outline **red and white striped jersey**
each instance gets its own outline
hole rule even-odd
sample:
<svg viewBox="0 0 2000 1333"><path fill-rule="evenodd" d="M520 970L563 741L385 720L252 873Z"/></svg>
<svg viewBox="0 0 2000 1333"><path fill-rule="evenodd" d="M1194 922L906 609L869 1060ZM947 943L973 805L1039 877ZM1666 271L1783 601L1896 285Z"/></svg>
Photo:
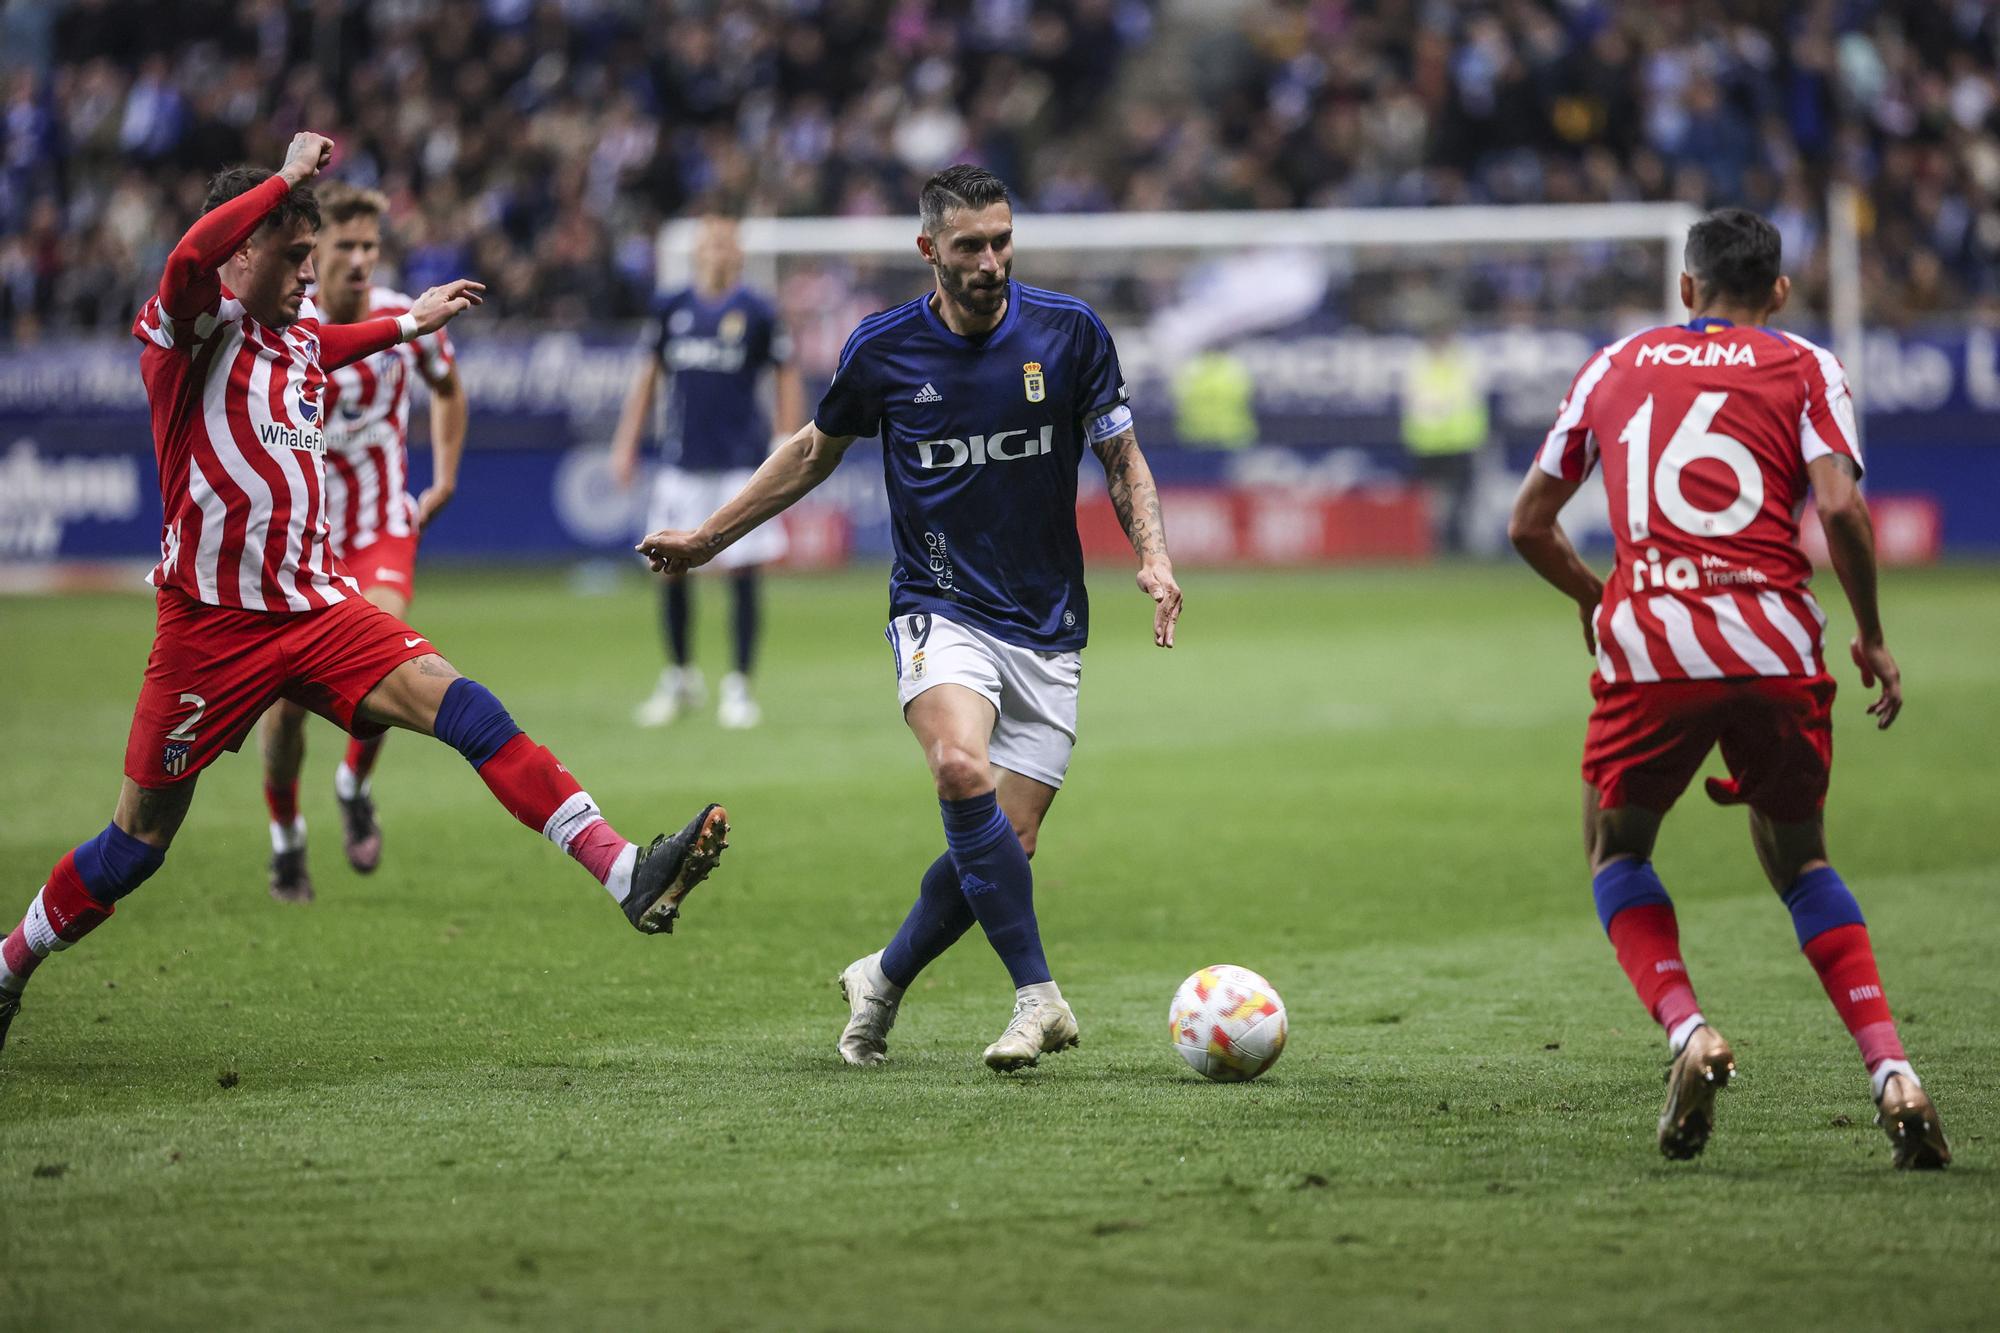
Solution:
<svg viewBox="0 0 2000 1333"><path fill-rule="evenodd" d="M175 318L164 311L160 294L150 297L135 320L133 334L145 344L140 361L151 408L163 503L162 557L148 580L213 605L295 613L327 606L358 590L332 555L324 516L321 409L325 378L321 368L319 312L309 299L292 325L278 329L257 322L219 282L193 317Z"/></svg>
<svg viewBox="0 0 2000 1333"><path fill-rule="evenodd" d="M342 558L382 536L407 537L415 532L416 504L407 491L407 443L413 374L433 384L448 374L456 359L447 333L441 329L330 372L325 411L327 511L333 549ZM363 319L400 316L411 308L412 298L379 285L370 291Z"/></svg>
<svg viewBox="0 0 2000 1333"><path fill-rule="evenodd" d="M1602 349L1580 370L1538 455L1537 466L1554 477L1577 482L1601 466L1618 561L1595 616L1600 673L1607 682L1818 675L1824 670L1824 615L1808 589L1811 567L1798 542L1798 516L1809 489L1807 463L1837 453L1860 463L1852 402L1843 369L1831 353L1794 334L1704 319L1640 332Z"/></svg>

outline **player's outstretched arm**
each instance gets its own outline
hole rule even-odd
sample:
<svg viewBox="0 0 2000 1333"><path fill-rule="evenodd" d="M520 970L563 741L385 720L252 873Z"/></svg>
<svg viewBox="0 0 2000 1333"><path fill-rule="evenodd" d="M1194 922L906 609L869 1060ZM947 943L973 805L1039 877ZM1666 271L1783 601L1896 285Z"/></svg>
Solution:
<svg viewBox="0 0 2000 1333"><path fill-rule="evenodd" d="M322 324L319 333L321 366L329 372L400 343L438 330L463 311L483 302L484 285L466 278L428 289L416 299L408 313L394 318L385 316L352 324Z"/></svg>
<svg viewBox="0 0 2000 1333"><path fill-rule="evenodd" d="M1859 484L1859 470L1851 458L1837 453L1818 457L1808 465L1817 511L1824 529L1832 562L1856 619L1857 633L1851 644L1851 655L1861 672L1864 688L1874 688L1879 680L1881 693L1866 711L1877 719L1878 730L1889 727L1902 709L1902 691L1899 667L1886 645L1879 609L1875 549L1871 519Z"/></svg>
<svg viewBox="0 0 2000 1333"><path fill-rule="evenodd" d="M1154 631L1156 646L1172 648L1184 597L1174 577L1157 488L1132 428L1092 444L1105 469L1109 494L1119 521L1142 564L1136 576L1137 585L1156 603Z"/></svg>
<svg viewBox="0 0 2000 1333"><path fill-rule="evenodd" d="M1519 554L1543 578L1577 603L1588 652L1597 653L1592 617L1603 595L1603 581L1583 562L1557 520L1561 510L1578 489L1580 483L1558 478L1535 466L1519 492L1509 523L1509 538Z"/></svg>
<svg viewBox="0 0 2000 1333"><path fill-rule="evenodd" d="M673 574L704 564L753 529L783 511L830 476L853 441L853 436L828 436L810 421L772 453L738 494L719 509L694 532L664 530L647 535L635 548L649 558L653 570Z"/></svg>

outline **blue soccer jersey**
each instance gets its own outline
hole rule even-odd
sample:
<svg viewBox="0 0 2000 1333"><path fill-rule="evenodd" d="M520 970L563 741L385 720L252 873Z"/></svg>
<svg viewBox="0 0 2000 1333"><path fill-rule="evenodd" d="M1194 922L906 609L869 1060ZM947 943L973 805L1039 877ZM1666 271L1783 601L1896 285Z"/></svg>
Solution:
<svg viewBox="0 0 2000 1333"><path fill-rule="evenodd" d="M1075 298L1010 282L1003 321L982 340L955 335L923 298L864 320L846 344L835 376L814 417L828 436L881 436L895 552L891 581L891 615L929 611L985 630L1005 642L1042 651L1078 650L1087 641L1088 605L1075 509L1079 463L1093 430L1106 433L1130 417L1113 339L1092 310Z"/></svg>
<svg viewBox="0 0 2000 1333"><path fill-rule="evenodd" d="M772 305L746 288L740 287L712 302L687 288L662 299L645 338L670 383L661 436L664 460L685 469L701 471L755 468L767 457L772 430L757 389L763 370L783 364L789 357L788 341Z"/></svg>

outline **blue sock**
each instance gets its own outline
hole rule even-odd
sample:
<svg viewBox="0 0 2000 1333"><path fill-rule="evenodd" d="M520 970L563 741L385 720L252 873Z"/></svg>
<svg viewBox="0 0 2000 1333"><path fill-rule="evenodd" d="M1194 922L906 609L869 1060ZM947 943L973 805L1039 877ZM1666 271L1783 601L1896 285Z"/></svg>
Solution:
<svg viewBox="0 0 2000 1333"><path fill-rule="evenodd" d="M1601 924L1608 934L1611 921L1619 912L1631 907L1649 903L1671 905L1671 900L1649 861L1618 860L1606 865L1593 878L1593 894Z"/></svg>
<svg viewBox="0 0 2000 1333"><path fill-rule="evenodd" d="M104 831L73 849L74 865L90 896L101 904L113 904L134 890L160 868L167 853L131 835L109 823Z"/></svg>
<svg viewBox="0 0 2000 1333"><path fill-rule="evenodd" d="M919 895L894 938L884 950L880 962L884 976L895 986L908 987L919 973L957 941L976 920L972 909L960 888L959 875L949 852L939 855L922 877Z"/></svg>
<svg viewBox="0 0 2000 1333"><path fill-rule="evenodd" d="M1026 854L994 794L990 792L970 799L940 801L950 858L958 871L961 889L996 953L1007 967L1016 988L1051 981L1034 913L1032 871Z"/></svg>
<svg viewBox="0 0 2000 1333"><path fill-rule="evenodd" d="M433 723L433 735L457 750L476 768L486 763L501 747L521 730L490 690L469 678L459 677L448 686Z"/></svg>
<svg viewBox="0 0 2000 1333"><path fill-rule="evenodd" d="M1832 866L1824 866L1799 876L1781 896L1792 917L1797 938L1801 948L1818 936L1841 925L1866 924L1857 901Z"/></svg>

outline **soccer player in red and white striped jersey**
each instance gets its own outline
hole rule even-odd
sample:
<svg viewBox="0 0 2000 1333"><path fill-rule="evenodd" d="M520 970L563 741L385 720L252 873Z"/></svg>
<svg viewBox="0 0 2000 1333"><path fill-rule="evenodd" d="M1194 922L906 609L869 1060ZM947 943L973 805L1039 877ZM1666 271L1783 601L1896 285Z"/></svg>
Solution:
<svg viewBox="0 0 2000 1333"><path fill-rule="evenodd" d="M455 492L469 410L448 332L441 328L328 372L321 413L325 445L325 508L332 550L368 600L400 619L408 613L419 534ZM374 283L388 199L378 192L335 182L318 191L322 222L315 245L316 305L332 321L346 323L401 316L412 307L412 298ZM281 699L266 716L261 737L272 842L269 891L283 901L310 901L313 895L297 784L304 756L306 708ZM351 737L334 779L347 858L357 872L368 874L378 867L382 847L370 781L384 736ZM413 380L421 378L429 389L433 482L418 499L407 493L407 444Z"/></svg>
<svg viewBox="0 0 2000 1333"><path fill-rule="evenodd" d="M1668 1035L1673 1061L1658 1143L1669 1158L1697 1156L1712 1130L1714 1097L1734 1072L1733 1052L1699 1010L1679 946L1675 910L1650 861L1660 822L1717 743L1732 776L1706 784L1717 803L1747 805L1757 859L1790 912L1800 945L1860 1049L1897 1167L1941 1168L1951 1158L1934 1106L1908 1062L1886 1000L1860 907L1826 857L1822 812L1830 774L1833 683L1824 658L1823 616L1808 587L1811 567L1798 542L1798 515L1810 489L1859 630L1850 650L1866 688L1881 687L1868 712L1886 729L1902 707L1901 679L1879 620L1872 525L1858 484L1862 471L1853 404L1839 361L1807 340L1767 326L1789 296L1777 230L1757 215L1733 208L1712 214L1691 228L1680 290L1691 322L1644 331L1602 348L1578 373L1517 500L1510 535L1536 572L1577 601L1585 640L1597 660L1583 768L1587 844L1599 916L1636 991ZM1608 581L1583 564L1558 523L1558 514L1593 469L1602 473L1617 556Z"/></svg>
<svg viewBox="0 0 2000 1333"><path fill-rule="evenodd" d="M322 408L327 372L434 331L481 300L482 285L462 279L424 292L404 315L346 324L324 322L308 296L319 213L307 183L332 158L331 140L301 132L278 173L237 167L214 178L205 213L171 253L159 290L135 323L151 407L164 510L156 632L128 739L123 782L111 824L59 859L22 918L0 941L0 1043L19 1011L26 982L50 953L69 947L113 915L117 902L157 871L192 802L198 774L223 753L238 749L260 715L280 697L303 704L352 732L371 733L392 725L434 736L459 749L509 812L585 866L642 932L668 931L684 897L720 856L728 821L720 806L708 805L678 834L641 849L618 834L566 769L524 734L490 690L457 673L420 633L364 598L331 551L324 513Z"/></svg>

